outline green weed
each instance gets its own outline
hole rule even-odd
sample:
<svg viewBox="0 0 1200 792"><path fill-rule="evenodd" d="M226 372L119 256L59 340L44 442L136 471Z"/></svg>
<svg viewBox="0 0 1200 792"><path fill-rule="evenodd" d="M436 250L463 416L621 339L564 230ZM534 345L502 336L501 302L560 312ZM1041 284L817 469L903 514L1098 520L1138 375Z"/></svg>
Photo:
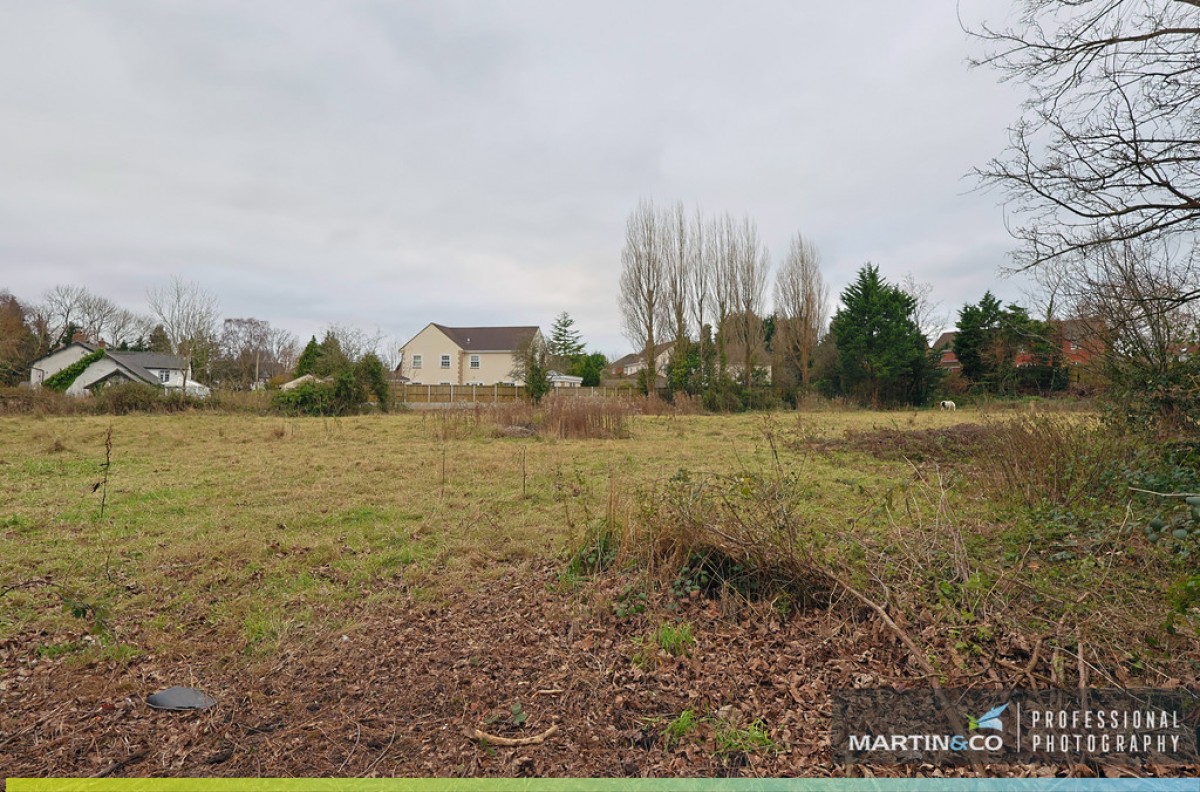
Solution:
<svg viewBox="0 0 1200 792"><path fill-rule="evenodd" d="M664 744L667 750L672 750L680 744L684 737L694 731L699 724L699 720L692 709L686 709L677 717L668 723L661 733Z"/></svg>
<svg viewBox="0 0 1200 792"><path fill-rule="evenodd" d="M780 748L771 737L762 719L756 719L742 728L725 719L718 719L715 723L714 739L716 743L716 754L724 756L762 752L777 752Z"/></svg>

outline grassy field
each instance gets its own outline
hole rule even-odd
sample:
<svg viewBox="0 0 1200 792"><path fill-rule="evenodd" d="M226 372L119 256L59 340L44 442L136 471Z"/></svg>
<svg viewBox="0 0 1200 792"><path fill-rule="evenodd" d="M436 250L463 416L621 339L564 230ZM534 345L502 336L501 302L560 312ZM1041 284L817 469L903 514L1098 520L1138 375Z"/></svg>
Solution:
<svg viewBox="0 0 1200 792"><path fill-rule="evenodd" d="M1083 430L1095 421L1085 413L1022 426L1013 414L923 411L633 416L620 440L526 436L484 410L291 420L189 412L168 416L0 418L0 704L0 733L23 773L93 772L109 761L136 774L523 774L527 757L484 750L454 729L490 722L519 705L567 727L563 741L539 755L537 772L552 775L763 773L827 774L833 767L814 717L840 685L918 683L932 671L947 684L1188 685L1200 672L1194 628L1186 620L1166 631L1170 586L1185 571L1172 550L1148 543L1137 529L1148 513L1093 473L1121 456ZM809 601L784 587L758 601L737 586L703 591L702 569L677 565L700 540L697 524L761 541L786 572L814 570L820 586L841 575L831 601ZM161 683L198 679L232 705L195 723L170 721L170 745L162 743L164 722L131 704ZM759 748L725 752L728 727L771 723ZM579 565L581 547L598 556L606 532L624 544L603 575ZM398 738L396 722L378 719L401 699L417 720ZM683 713L697 717L692 744L664 730ZM890 627L855 602L853 589L894 616ZM553 706L528 694L534 684L565 693ZM609 723L604 733L567 724ZM774 684L787 692L758 700Z"/></svg>
<svg viewBox="0 0 1200 792"><path fill-rule="evenodd" d="M7 483L0 495L0 524L6 551L0 559L0 582L11 588L0 611L0 637L35 627L53 636L76 633L78 625L64 599L94 609L118 653L160 651L182 632L192 641L202 633L248 653L270 651L281 637L312 624L336 631L339 602L364 599L385 601L401 592L433 597L450 587L471 587L533 558L566 556L591 517L607 513L610 488L621 494L619 509L633 508L628 494L680 470L725 472L773 463L764 430L830 435L877 426L927 428L964 420L962 416L925 412L918 414L829 413L802 417L635 417L627 440L579 440L493 437L490 425L476 423L473 414L408 414L337 419L278 419L200 414L42 419L12 418L0 421L0 468ZM782 449L784 464L801 465L831 523L860 510L863 492L881 492L912 475L907 466L858 454L829 457ZM103 484L106 435L111 428L112 448L106 488Z"/></svg>

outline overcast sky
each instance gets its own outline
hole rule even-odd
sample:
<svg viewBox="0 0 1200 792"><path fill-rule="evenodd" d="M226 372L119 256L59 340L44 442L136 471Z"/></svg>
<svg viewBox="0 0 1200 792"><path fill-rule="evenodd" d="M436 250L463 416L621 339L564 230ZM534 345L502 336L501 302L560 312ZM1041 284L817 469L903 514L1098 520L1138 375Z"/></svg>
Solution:
<svg viewBox="0 0 1200 792"><path fill-rule="evenodd" d="M995 281L1011 247L998 194L976 192L968 170L1000 152L1022 95L964 60L979 49L960 29L959 20L1000 22L1013 12L1006 0L832 3L782 2L415 2L0 0L0 286L31 302L56 283L79 283L132 309L145 309L145 288L181 274L218 295L225 316L258 316L307 337L333 321L381 330L403 342L431 320L450 325L549 324L559 311L570 311L591 347L614 355L626 352L616 300L625 219L641 197L754 217L777 262L796 230L816 242L835 294L868 259L892 279L908 273L932 283L947 313L991 289L1018 299L1021 283Z"/></svg>

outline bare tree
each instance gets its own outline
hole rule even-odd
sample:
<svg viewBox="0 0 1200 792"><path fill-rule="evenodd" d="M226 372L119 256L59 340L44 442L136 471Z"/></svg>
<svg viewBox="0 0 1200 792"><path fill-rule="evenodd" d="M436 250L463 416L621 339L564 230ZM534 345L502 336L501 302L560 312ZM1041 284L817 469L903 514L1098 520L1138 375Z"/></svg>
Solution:
<svg viewBox="0 0 1200 792"><path fill-rule="evenodd" d="M828 319L829 301L829 287L824 281L820 268L820 254L815 245L798 232L792 239L787 256L777 273L775 284L775 304L776 326L774 347L786 368L799 373L800 383L805 389L809 386L814 355Z"/></svg>
<svg viewBox="0 0 1200 792"><path fill-rule="evenodd" d="M217 343L217 327L219 311L217 298L196 283L173 277L166 286L149 288L147 292L147 301L153 314L165 332L175 353L189 358L197 375L207 375L208 367Z"/></svg>
<svg viewBox="0 0 1200 792"><path fill-rule="evenodd" d="M394 346L387 342L386 334L377 328L373 333L354 326L335 323L328 326L326 334L335 337L342 352L350 362L357 362L370 353L378 355L380 348Z"/></svg>
<svg viewBox="0 0 1200 792"><path fill-rule="evenodd" d="M762 319L764 295L770 267L768 250L761 241L756 224L747 215L734 229L735 246L730 286L733 312L731 327L733 338L741 353L741 373L744 385L750 386L755 367L762 362L760 354L763 346L763 330Z"/></svg>
<svg viewBox="0 0 1200 792"><path fill-rule="evenodd" d="M1030 271L1031 281L1021 289L1024 304L1030 306L1030 314L1047 322L1062 318L1064 310L1070 310L1066 302L1070 288L1067 261L1055 260Z"/></svg>
<svg viewBox="0 0 1200 792"><path fill-rule="evenodd" d="M269 340L269 348L272 356L278 368L271 376L288 372L294 370L298 359L300 349L298 338L291 332L281 328L272 328Z"/></svg>
<svg viewBox="0 0 1200 792"><path fill-rule="evenodd" d="M622 268L619 299L625 335L635 347L642 347L645 358L645 386L649 392L655 387L657 372L655 348L666 315L666 277L663 250L663 231L660 226L659 215L652 202L643 200L627 219L625 244L622 253Z"/></svg>
<svg viewBox="0 0 1200 792"><path fill-rule="evenodd" d="M1180 302L1179 298L1197 279L1197 267L1191 256L1180 257L1168 244L1136 241L1123 241L1092 249L1086 261L1079 259L1061 262L1063 277L1059 285L1066 310L1088 326L1087 338L1101 339L1104 353L1116 370L1133 369L1144 373L1133 382L1146 382L1145 372L1159 375L1175 364L1186 347L1196 343L1200 313L1195 304Z"/></svg>
<svg viewBox="0 0 1200 792"><path fill-rule="evenodd" d="M698 208L692 220L690 235L688 274L688 295L691 317L703 343L704 326L708 317L707 311L711 303L710 287L712 282L713 260L713 247L707 224Z"/></svg>
<svg viewBox="0 0 1200 792"><path fill-rule="evenodd" d="M84 303L88 298L88 293L85 287L74 285L56 285L46 292L40 305L35 308L37 323L46 336L50 347L61 341L68 343L71 339L64 336L73 328L81 329L81 315Z"/></svg>
<svg viewBox="0 0 1200 792"><path fill-rule="evenodd" d="M715 313L719 369L723 377L728 362L727 349L728 334L727 326L730 315L735 309L738 278L739 240L736 223L731 215L725 213L711 220L708 237L711 242L711 300Z"/></svg>
<svg viewBox="0 0 1200 792"><path fill-rule="evenodd" d="M677 202L670 210L664 211L660 219L663 231L664 299L669 325L666 329L676 344L688 338L688 312L691 281L690 270L693 263L691 226L682 202Z"/></svg>
<svg viewBox="0 0 1200 792"><path fill-rule="evenodd" d="M941 309L941 302L933 299L933 284L928 282L918 282L910 271L897 284L900 289L913 298L914 306L912 318L923 335L931 341L949 324L949 313Z"/></svg>
<svg viewBox="0 0 1200 792"><path fill-rule="evenodd" d="M112 320L121 309L110 299L86 291L78 305L78 324L81 331L90 339L99 341L104 339L107 343Z"/></svg>
<svg viewBox="0 0 1200 792"><path fill-rule="evenodd" d="M1074 264L1092 262L1104 269L1104 252L1091 259L1085 255L1113 243L1175 239L1183 249L1194 247L1200 224L1200 20L1200 0L1023 0L1020 21L1004 28L981 25L972 33L986 42L989 51L973 63L997 69L1005 79L1023 83L1031 90L1021 118L1011 128L1008 150L976 172L984 184L1003 188L1022 220L1011 230L1022 245L1014 259L1020 270L1078 255ZM1200 299L1200 284L1191 281L1173 299L1179 303Z"/></svg>
<svg viewBox="0 0 1200 792"><path fill-rule="evenodd" d="M296 337L289 332L273 327L266 321L253 318L226 318L223 323L217 356L212 367L214 377L224 385L242 389L250 388L262 380L289 371L294 364Z"/></svg>
<svg viewBox="0 0 1200 792"><path fill-rule="evenodd" d="M155 325L155 320L150 317L130 311L123 308L119 308L108 317L105 337L110 346L117 347L134 345L139 342L147 344Z"/></svg>

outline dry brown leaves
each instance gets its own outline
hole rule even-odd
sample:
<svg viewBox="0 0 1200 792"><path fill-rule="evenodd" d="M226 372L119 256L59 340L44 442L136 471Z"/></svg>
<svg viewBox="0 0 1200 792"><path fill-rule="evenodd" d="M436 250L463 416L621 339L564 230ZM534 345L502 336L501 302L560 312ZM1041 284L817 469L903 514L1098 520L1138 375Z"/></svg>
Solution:
<svg viewBox="0 0 1200 792"><path fill-rule="evenodd" d="M265 667L231 655L225 647L197 646L190 657L141 657L129 663L73 668L67 661L36 658L33 636L0 645L0 747L7 775L246 776L803 776L965 773L961 768L841 768L829 754L830 694L835 688L920 683L919 672L894 634L863 610L780 616L744 613L740 621L704 598L683 602L677 614L652 604L653 614L618 621L609 603L628 581L603 580L580 593L553 593L553 568L530 575L511 574L478 593L453 595L443 604L413 601L356 615L356 629L313 646L284 648ZM666 723L688 708L702 715L718 712L734 723L761 718L781 750L725 756L715 753L710 728L700 728L669 750L661 735ZM675 658L660 652L645 668L631 662L639 636L665 619L686 618L694 625L698 641L690 656ZM144 697L171 684L197 685L218 699L218 706L204 714L151 711ZM541 744L502 748L474 738L474 730L517 739L545 733L557 725ZM1043 768L998 768L993 771L1024 776L1044 772Z"/></svg>

